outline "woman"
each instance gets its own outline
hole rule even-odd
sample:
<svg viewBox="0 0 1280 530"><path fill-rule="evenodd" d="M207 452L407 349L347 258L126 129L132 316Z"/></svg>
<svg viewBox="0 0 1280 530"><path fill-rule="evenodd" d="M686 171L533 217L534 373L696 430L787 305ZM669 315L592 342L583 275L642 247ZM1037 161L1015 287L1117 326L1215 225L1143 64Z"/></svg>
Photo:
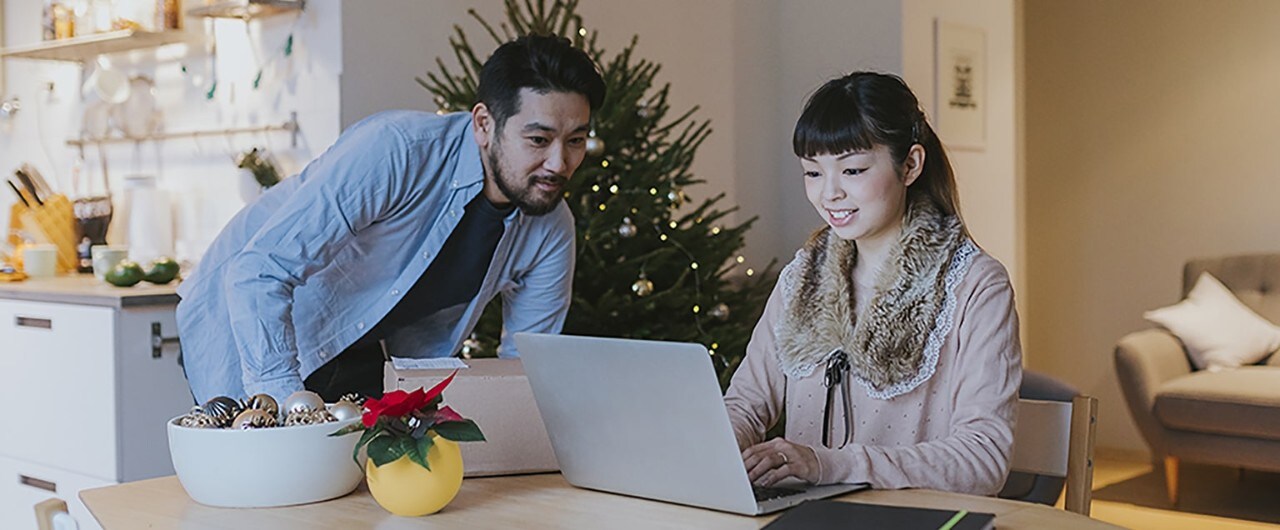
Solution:
<svg viewBox="0 0 1280 530"><path fill-rule="evenodd" d="M724 400L752 482L766 487L791 476L815 484L869 482L873 488L927 488L986 495L998 493L1008 473L1021 367L1018 323L1010 280L1003 266L971 242L960 218L955 180L945 152L909 88L896 76L860 71L824 84L809 100L795 128L793 142L808 199L828 225L813 235L782 273ZM764 441L764 435L782 416L785 405L785 437Z"/></svg>

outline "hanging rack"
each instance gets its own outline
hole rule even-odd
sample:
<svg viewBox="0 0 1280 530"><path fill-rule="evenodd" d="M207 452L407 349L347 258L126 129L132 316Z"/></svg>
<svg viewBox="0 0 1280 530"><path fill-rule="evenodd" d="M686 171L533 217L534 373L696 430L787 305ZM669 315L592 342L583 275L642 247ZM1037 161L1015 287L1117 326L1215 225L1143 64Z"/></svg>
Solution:
<svg viewBox="0 0 1280 530"><path fill-rule="evenodd" d="M284 123L261 126L174 132L163 132L150 134L138 137L113 136L103 137L84 137L66 140L66 145L83 149L84 145L105 144L135 143L183 138L198 138L202 136L231 136L250 133L266 133L278 131L289 132L291 137L291 147L297 147L300 128L297 119L297 111L290 113L290 119Z"/></svg>

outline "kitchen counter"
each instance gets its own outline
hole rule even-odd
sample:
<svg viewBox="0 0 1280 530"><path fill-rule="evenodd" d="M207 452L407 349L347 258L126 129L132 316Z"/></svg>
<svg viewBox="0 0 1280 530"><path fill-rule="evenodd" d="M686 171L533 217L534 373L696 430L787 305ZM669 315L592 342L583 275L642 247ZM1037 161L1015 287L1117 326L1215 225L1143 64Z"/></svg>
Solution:
<svg viewBox="0 0 1280 530"><path fill-rule="evenodd" d="M117 287L97 279L91 274L77 274L53 278L29 279L19 282L0 282L0 299L21 300L118 308L176 304L179 299L176 293L178 282L172 282L166 285L156 285L144 282L131 287Z"/></svg>

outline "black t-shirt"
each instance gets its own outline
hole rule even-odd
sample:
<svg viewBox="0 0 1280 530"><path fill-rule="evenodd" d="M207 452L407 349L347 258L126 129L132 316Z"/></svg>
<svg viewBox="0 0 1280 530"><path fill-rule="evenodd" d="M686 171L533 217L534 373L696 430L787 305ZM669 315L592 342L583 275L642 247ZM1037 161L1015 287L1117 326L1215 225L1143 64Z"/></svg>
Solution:
<svg viewBox="0 0 1280 530"><path fill-rule="evenodd" d="M515 208L510 205L503 207L495 206L481 192L465 206L463 217L448 238L433 262L397 304L384 316L382 320L347 350L371 345L388 336L396 330L410 325L443 309L470 302L478 293L505 229L504 221Z"/></svg>

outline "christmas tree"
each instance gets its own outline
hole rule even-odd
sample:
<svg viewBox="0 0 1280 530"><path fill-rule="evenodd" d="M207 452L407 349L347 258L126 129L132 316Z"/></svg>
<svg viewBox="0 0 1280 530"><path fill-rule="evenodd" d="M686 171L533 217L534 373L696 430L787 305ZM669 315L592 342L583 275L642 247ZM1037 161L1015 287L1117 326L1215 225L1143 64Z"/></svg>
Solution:
<svg viewBox="0 0 1280 530"><path fill-rule="evenodd" d="M596 44L597 32L588 29L576 11L578 0L506 0L506 20L495 27L471 9L469 13L498 45L525 34L563 36L592 57L601 68L608 92L602 106L594 112L586 159L567 184L565 196L577 222L578 244L572 303L563 333L702 343L709 348L723 387L742 358L751 333L775 280L773 262L762 270L750 269L741 253L745 233L756 218L728 227L723 220L737 208L716 209L724 194L691 204L686 188L703 182L689 172L696 150L711 132L709 121L693 119L697 106L669 120L668 84L654 87L659 65L633 55L639 38L611 58ZM438 70L416 80L433 95L440 112L470 111L483 61L477 56L460 25L449 40L457 62L456 72L437 57ZM493 355L501 328L499 298L487 308L473 338L464 345L463 356Z"/></svg>

